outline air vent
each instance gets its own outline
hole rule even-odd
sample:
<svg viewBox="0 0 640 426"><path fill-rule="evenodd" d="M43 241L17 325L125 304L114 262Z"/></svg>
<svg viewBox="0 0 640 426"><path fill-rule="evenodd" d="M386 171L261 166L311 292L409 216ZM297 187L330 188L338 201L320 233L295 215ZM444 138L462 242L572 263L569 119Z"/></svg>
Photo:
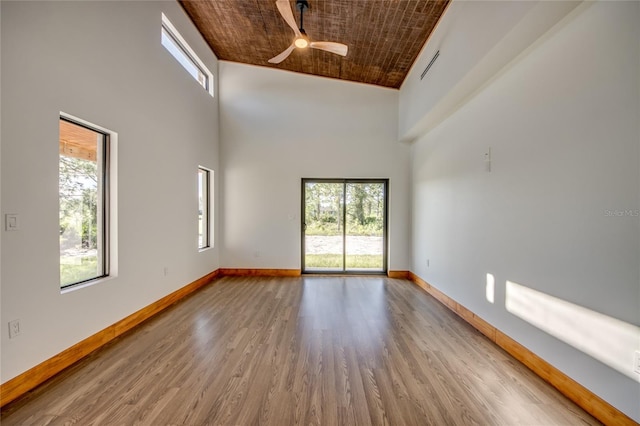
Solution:
<svg viewBox="0 0 640 426"><path fill-rule="evenodd" d="M420 79L421 80L423 79L438 57L439 57L439 50L438 50L433 57L422 73Z"/></svg>

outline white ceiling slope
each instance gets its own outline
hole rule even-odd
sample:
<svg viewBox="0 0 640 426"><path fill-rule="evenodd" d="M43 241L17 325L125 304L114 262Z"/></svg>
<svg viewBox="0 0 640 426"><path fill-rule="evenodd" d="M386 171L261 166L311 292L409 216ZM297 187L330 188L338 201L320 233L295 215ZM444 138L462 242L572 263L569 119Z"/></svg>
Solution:
<svg viewBox="0 0 640 426"><path fill-rule="evenodd" d="M588 8L591 2L573 1L548 2L544 1L502 2L498 1L454 1L451 4L411 69L400 90L398 136L400 142L412 142L435 127L462 106L479 90L510 64L527 53L528 49L546 33L565 18L581 3ZM420 79L422 72L439 49L440 54L424 78Z"/></svg>

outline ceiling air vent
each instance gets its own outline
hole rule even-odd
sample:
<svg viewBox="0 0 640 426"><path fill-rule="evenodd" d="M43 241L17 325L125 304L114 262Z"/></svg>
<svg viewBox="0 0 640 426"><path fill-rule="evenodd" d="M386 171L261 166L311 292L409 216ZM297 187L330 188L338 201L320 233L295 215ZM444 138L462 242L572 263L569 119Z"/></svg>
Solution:
<svg viewBox="0 0 640 426"><path fill-rule="evenodd" d="M421 80L423 79L438 57L439 57L439 50L438 50L433 57L422 73L420 79Z"/></svg>

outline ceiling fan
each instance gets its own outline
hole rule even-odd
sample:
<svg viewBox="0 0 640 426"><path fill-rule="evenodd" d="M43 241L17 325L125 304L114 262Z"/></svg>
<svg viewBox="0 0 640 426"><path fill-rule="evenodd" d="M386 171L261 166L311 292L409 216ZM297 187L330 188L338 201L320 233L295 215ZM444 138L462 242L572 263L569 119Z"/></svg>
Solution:
<svg viewBox="0 0 640 426"><path fill-rule="evenodd" d="M296 7L300 12L300 28L298 28L291 8L288 0L277 0L276 5L280 13L289 26L294 30L295 38L293 42L288 48L278 55L268 60L269 63L277 64L285 60L292 52L296 48L303 49L309 47L334 53L342 56L346 56L349 47L344 44L335 42L314 42L309 40L303 27L303 12L310 7L307 0L296 0Z"/></svg>

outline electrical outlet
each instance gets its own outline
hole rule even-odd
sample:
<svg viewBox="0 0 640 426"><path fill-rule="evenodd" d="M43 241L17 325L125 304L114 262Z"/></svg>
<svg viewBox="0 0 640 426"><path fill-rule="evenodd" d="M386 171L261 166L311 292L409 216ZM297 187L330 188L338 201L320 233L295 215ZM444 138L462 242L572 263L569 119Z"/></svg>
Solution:
<svg viewBox="0 0 640 426"><path fill-rule="evenodd" d="M168 276L169 272L169 268L165 266L163 269L164 276Z"/></svg>
<svg viewBox="0 0 640 426"><path fill-rule="evenodd" d="M634 353L634 372L638 374L640 374L640 351L637 351L637 349Z"/></svg>
<svg viewBox="0 0 640 426"><path fill-rule="evenodd" d="M12 339L16 337L21 334L21 330L19 318L15 320L11 321L8 323L9 327L9 338Z"/></svg>
<svg viewBox="0 0 640 426"><path fill-rule="evenodd" d="M427 259L426 262L426 267L429 268L430 266L430 259Z"/></svg>

